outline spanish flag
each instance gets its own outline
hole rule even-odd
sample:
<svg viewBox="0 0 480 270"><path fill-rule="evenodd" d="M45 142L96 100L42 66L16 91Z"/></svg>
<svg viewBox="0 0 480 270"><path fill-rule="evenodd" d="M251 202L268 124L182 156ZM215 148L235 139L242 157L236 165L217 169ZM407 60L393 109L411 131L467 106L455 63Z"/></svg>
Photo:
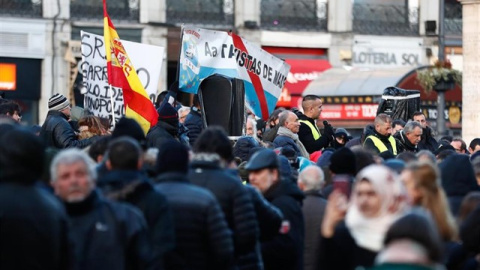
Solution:
<svg viewBox="0 0 480 270"><path fill-rule="evenodd" d="M125 116L136 120L140 125L146 135L150 128L156 124L158 120L158 114L153 104L150 100L139 78L133 65L122 44L115 28L108 15L106 5L106 0L103 0L104 14L104 38L106 53L107 64L108 82L111 85L122 89L123 91L125 110Z"/></svg>

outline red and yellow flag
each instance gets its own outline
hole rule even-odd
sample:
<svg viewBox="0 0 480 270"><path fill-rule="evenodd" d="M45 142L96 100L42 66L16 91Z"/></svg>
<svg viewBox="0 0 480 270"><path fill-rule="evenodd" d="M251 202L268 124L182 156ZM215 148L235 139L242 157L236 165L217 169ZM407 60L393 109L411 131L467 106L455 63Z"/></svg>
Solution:
<svg viewBox="0 0 480 270"><path fill-rule="evenodd" d="M122 88L123 92L125 109L125 116L136 120L140 125L146 134L150 128L156 124L158 120L158 114L147 94L125 49L122 44L115 28L108 15L106 5L106 0L103 0L104 14L104 39L106 52L108 79L109 84L118 88Z"/></svg>

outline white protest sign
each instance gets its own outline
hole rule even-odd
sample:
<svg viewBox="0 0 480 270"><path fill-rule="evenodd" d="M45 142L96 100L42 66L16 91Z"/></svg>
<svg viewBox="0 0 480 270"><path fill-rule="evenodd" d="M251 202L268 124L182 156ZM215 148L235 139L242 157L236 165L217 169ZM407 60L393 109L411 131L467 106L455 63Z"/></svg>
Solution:
<svg viewBox="0 0 480 270"><path fill-rule="evenodd" d="M87 92L85 95L84 107L97 116L103 117L112 118L112 106L110 96L112 93L114 102L113 108L116 120L124 115L124 102L121 88L112 87L110 89L107 78L107 64L105 54L104 38L102 36L82 31L81 34L81 42L82 62L80 66L83 77L83 82ZM162 47L132 42L122 40L124 47L136 70L141 82L152 101L156 98L157 89L164 53L164 48Z"/></svg>

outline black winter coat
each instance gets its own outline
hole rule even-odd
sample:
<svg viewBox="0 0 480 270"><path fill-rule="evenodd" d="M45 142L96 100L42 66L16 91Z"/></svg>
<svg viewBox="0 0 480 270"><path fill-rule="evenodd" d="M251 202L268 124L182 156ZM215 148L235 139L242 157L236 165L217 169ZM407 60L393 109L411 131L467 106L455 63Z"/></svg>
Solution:
<svg viewBox="0 0 480 270"><path fill-rule="evenodd" d="M418 152L418 148L410 142L403 131L404 130L402 130L393 135L394 137L397 141L397 153L399 154L405 152L410 152L414 153Z"/></svg>
<svg viewBox="0 0 480 270"><path fill-rule="evenodd" d="M427 126L426 128L423 128L423 132L421 137L421 141L419 143L417 147L418 147L419 151L422 150L428 150L432 152L433 152L438 149L438 143L433 136L431 128Z"/></svg>
<svg viewBox="0 0 480 270"><path fill-rule="evenodd" d="M33 185L20 184L3 182L0 185L0 269L4 270L17 269L32 269L57 270L70 269L69 264L70 255L67 231L67 217L64 209L60 202L52 195L46 191Z"/></svg>
<svg viewBox="0 0 480 270"><path fill-rule="evenodd" d="M54 111L52 110L48 112L47 117L42 127L40 132L40 136L45 142L47 147L53 147L62 149L71 147L84 148L88 146L98 139L97 136L87 139L79 140L73 129L69 123L66 115L59 111Z"/></svg>
<svg viewBox="0 0 480 270"><path fill-rule="evenodd" d="M159 148L162 144L164 142L170 140L176 140L178 141L177 137L178 131L178 126L173 126L163 121L158 121L156 125L149 130L146 136L147 146L148 147L154 147Z"/></svg>
<svg viewBox="0 0 480 270"><path fill-rule="evenodd" d="M145 220L140 212L135 208L129 205L107 200L101 197L97 191L93 191L84 201L76 203L65 203L68 215L70 216L70 237L74 244L75 262L75 269L86 269L93 270L114 269L118 270L129 269L155 269L152 267L153 261L152 251L148 237L147 226Z"/></svg>
<svg viewBox="0 0 480 270"><path fill-rule="evenodd" d="M302 122L298 133L299 139L310 154L316 151L318 151L328 147L330 143L333 139L334 133L333 129L329 126L325 128L325 134L321 135L322 136L315 141L311 128ZM314 120L308 117L302 113L296 110L297 117L298 115L299 120L304 120L310 122L318 131L318 129ZM320 135L320 130L319 133Z"/></svg>
<svg viewBox="0 0 480 270"><path fill-rule="evenodd" d="M190 184L185 175L178 173L165 173L160 175L156 179L156 188L166 195L169 204L173 211L174 221L176 233L176 246L175 250L176 256L183 259L184 265L178 265L172 268L167 269L215 270L232 269L233 265L234 252L232 234L228 227L224 216L217 201L211 192L203 188Z"/></svg>
<svg viewBox="0 0 480 270"><path fill-rule="evenodd" d="M138 208L143 214L146 220L149 230L149 238L152 245L156 268L163 267L163 258L165 254L173 249L175 245L175 237L174 232L173 217L165 196L156 190L151 182L142 172L138 171L114 170L107 173L96 183L106 197L110 199L129 203Z"/></svg>
<svg viewBox="0 0 480 270"><path fill-rule="evenodd" d="M278 136L274 139L273 144L276 148L281 147L289 147L293 149L299 157L303 156L301 150L292 138L285 136Z"/></svg>
<svg viewBox="0 0 480 270"><path fill-rule="evenodd" d="M234 176L219 166L218 162L212 161L204 161L194 160L191 164L191 168L188 177L191 183L205 188L213 193L217 199L223 211L230 229L233 231L236 259L239 255L249 253L255 250L255 246L258 238L258 225L252 201L250 195L244 187L239 178Z"/></svg>
<svg viewBox="0 0 480 270"><path fill-rule="evenodd" d="M319 258L321 243L321 235L320 230L324 215L327 202L319 191L310 190L305 192L305 198L303 201L302 211L304 216L305 221L304 266L304 270L316 270L321 269Z"/></svg>
<svg viewBox="0 0 480 270"><path fill-rule="evenodd" d="M202 117L200 113L196 107L192 107L190 112L187 116L185 120L184 124L188 129L188 134L190 145L193 146L197 138L203 130L204 128Z"/></svg>
<svg viewBox="0 0 480 270"><path fill-rule="evenodd" d="M286 180L282 180L273 186L264 194L265 198L283 212L284 220L282 226L282 233L278 233L272 239L264 239L262 236L262 254L266 270L274 270L278 269L287 270L303 270L304 227L304 219L301 207L304 195L293 182Z"/></svg>

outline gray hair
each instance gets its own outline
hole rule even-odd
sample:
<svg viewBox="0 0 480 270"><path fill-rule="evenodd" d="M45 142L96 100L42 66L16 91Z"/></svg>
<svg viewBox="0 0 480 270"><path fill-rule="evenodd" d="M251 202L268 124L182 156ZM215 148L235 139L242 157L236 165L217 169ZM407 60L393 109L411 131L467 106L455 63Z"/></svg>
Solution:
<svg viewBox="0 0 480 270"><path fill-rule="evenodd" d="M284 111L279 114L279 125L280 127L284 127L287 120L290 114L294 112L288 111L290 110L286 110Z"/></svg>
<svg viewBox="0 0 480 270"><path fill-rule="evenodd" d="M70 165L78 162L82 162L86 165L89 176L91 181L95 181L97 178L96 163L89 157L87 153L79 149L72 148L70 149L63 150L56 155L52 161L50 168L51 182L55 182L57 179L57 172L59 164L65 164Z"/></svg>
<svg viewBox="0 0 480 270"><path fill-rule="evenodd" d="M186 106L182 106L178 111L178 115L180 116L180 114L186 111L190 112L191 108Z"/></svg>
<svg viewBox="0 0 480 270"><path fill-rule="evenodd" d="M424 157L428 158L429 161L435 164L436 162L436 158L434 154L431 151L427 150L422 150L417 153L416 154L417 159L421 159L419 158Z"/></svg>
<svg viewBox="0 0 480 270"><path fill-rule="evenodd" d="M325 182L325 176L323 170L319 167L315 165L309 165L300 172L298 177L298 181L300 181L304 184L305 188L305 191L312 190L319 190L324 186Z"/></svg>
<svg viewBox="0 0 480 270"><path fill-rule="evenodd" d="M415 121L409 120L405 125L403 130L405 134L413 132L413 131L416 127L420 127L418 128L422 129L422 125L419 122Z"/></svg>

